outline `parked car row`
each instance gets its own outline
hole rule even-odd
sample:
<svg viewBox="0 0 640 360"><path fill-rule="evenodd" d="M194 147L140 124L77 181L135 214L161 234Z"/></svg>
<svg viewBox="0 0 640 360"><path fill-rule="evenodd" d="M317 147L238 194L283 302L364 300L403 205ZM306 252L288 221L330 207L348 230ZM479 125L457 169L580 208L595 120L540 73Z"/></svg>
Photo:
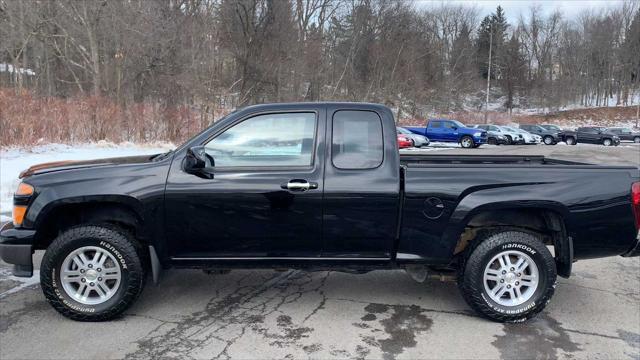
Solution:
<svg viewBox="0 0 640 360"><path fill-rule="evenodd" d="M579 143L601 144L605 146L619 146L621 139L640 143L640 132L635 132L627 128L610 128L591 126L579 128L575 130L565 130L554 124L522 124L517 127L493 124L487 124L465 125L456 120L440 119L430 119L424 127L410 127L404 128L398 127L398 139L400 148L427 146L430 141L459 143L463 148L476 148L485 143L495 145L534 145L538 144L553 145L563 142L569 145L575 145Z"/></svg>

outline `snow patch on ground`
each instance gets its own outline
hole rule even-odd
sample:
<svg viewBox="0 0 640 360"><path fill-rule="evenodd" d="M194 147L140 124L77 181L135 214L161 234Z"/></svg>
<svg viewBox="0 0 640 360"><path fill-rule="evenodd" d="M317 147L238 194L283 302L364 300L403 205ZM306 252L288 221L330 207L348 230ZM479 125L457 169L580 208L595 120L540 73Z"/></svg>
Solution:
<svg viewBox="0 0 640 360"><path fill-rule="evenodd" d="M135 144L128 142L117 144L105 141L101 141L94 143L73 145L57 144L38 145L28 149L15 147L0 149L0 222L9 220L12 204L12 196L20 181L17 177L21 171L33 165L48 162L70 160L85 160L140 155L149 155L166 152L176 147L172 143L165 143Z"/></svg>
<svg viewBox="0 0 640 360"><path fill-rule="evenodd" d="M0 268L0 282L12 282L14 286L5 291L0 294L0 299L1 299L9 295L20 291L26 288L40 283L39 270L33 270L33 276L28 278L20 277L13 276L9 268Z"/></svg>

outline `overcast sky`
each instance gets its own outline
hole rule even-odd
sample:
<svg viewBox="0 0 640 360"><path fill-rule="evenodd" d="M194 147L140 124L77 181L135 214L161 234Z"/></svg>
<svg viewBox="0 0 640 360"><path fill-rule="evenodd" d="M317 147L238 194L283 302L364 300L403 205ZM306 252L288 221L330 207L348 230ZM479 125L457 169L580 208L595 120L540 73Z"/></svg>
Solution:
<svg viewBox="0 0 640 360"><path fill-rule="evenodd" d="M532 4L538 4L546 14L556 9L560 9L565 17L569 18L573 18L582 11L590 9L597 11L603 10L609 7L617 6L621 4L623 0L555 0L537 1L515 0L450 0L446 3L452 3L465 4L471 6L475 5L480 11L481 18L495 11L496 8L499 4L505 10L507 17L510 22L515 22L518 18L520 13L526 14ZM439 0L432 1L430 0L418 0L422 6L438 5L444 2Z"/></svg>

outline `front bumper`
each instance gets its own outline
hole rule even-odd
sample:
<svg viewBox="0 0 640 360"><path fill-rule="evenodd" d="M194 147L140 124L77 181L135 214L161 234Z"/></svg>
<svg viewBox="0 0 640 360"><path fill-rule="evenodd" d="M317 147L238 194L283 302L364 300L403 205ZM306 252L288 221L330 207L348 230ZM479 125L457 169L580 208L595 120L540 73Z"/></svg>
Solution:
<svg viewBox="0 0 640 360"><path fill-rule="evenodd" d="M476 136L472 136L473 140L475 144L486 144L487 142L487 136L482 136L478 137Z"/></svg>
<svg viewBox="0 0 640 360"><path fill-rule="evenodd" d="M33 263L32 259L33 249L33 242L35 234L35 230L21 229L14 228L12 223L8 223L0 229L0 259L7 263L14 265L13 270L13 275L20 277L31 277L33 274Z"/></svg>
<svg viewBox="0 0 640 360"><path fill-rule="evenodd" d="M636 243L634 247L632 248L626 253L621 256L626 257L635 257L640 256L640 230L638 230L638 233L636 239Z"/></svg>

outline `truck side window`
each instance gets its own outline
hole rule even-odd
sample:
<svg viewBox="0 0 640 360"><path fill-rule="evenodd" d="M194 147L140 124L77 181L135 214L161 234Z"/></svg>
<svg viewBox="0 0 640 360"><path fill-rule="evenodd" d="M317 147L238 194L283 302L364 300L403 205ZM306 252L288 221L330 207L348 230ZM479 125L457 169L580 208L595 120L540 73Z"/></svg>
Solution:
<svg viewBox="0 0 640 360"><path fill-rule="evenodd" d="M342 169L370 169L378 167L382 163L383 157L383 144L382 123L380 118L375 112L367 111L361 111L341 110L333 114L332 141L332 160L334 167Z"/></svg>
<svg viewBox="0 0 640 360"><path fill-rule="evenodd" d="M245 120L231 127L210 141L205 146L206 152L214 158L216 167L271 167L294 166L312 166L316 118L316 113L300 113L287 113L258 115Z"/></svg>
<svg viewBox="0 0 640 360"><path fill-rule="evenodd" d="M439 121L433 121L429 122L429 127L434 128L440 128L441 126L441 122Z"/></svg>

